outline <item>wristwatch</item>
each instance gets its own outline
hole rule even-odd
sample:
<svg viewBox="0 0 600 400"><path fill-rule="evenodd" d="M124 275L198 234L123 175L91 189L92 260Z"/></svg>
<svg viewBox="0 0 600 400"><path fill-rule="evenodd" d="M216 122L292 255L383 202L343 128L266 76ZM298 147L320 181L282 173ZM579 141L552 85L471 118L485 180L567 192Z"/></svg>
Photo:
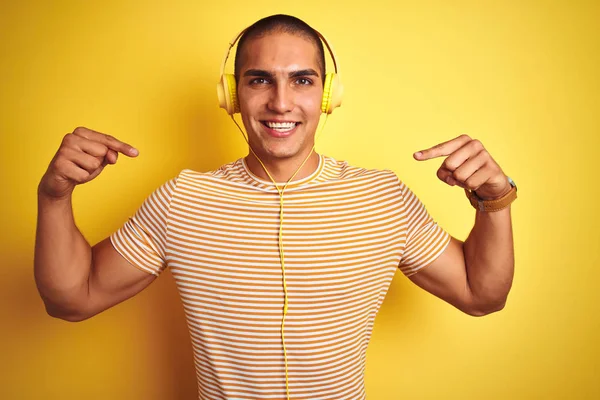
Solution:
<svg viewBox="0 0 600 400"><path fill-rule="evenodd" d="M511 190L501 198L492 200L486 200L479 198L475 192L465 188L466 197L469 199L472 206L479 211L490 212L498 211L507 207L517 198L517 187L515 182L511 178L507 176L507 178L511 186Z"/></svg>

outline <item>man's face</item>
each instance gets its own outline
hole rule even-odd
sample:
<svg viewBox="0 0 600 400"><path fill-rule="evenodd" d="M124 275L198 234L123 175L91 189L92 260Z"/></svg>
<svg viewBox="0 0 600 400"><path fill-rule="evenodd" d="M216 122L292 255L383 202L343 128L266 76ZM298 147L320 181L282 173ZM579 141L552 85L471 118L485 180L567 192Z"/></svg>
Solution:
<svg viewBox="0 0 600 400"><path fill-rule="evenodd" d="M252 149L265 163L281 159L297 157L302 159L308 155L314 143L314 137L319 120L323 88L318 62L316 45L304 37L283 33L273 33L260 37L251 39L244 43L243 62L240 69L238 85L238 98L242 117Z"/></svg>

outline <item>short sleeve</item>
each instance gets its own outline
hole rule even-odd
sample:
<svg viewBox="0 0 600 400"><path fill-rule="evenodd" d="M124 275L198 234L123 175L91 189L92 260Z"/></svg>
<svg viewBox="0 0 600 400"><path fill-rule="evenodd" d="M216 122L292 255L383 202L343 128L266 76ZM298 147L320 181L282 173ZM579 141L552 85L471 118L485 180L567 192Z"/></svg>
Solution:
<svg viewBox="0 0 600 400"><path fill-rule="evenodd" d="M405 227L406 236L404 249L399 266L400 270L407 276L413 275L421 269L427 266L443 253L450 241L451 237L446 231L435 222L417 196L400 180L400 189L402 200L402 210L403 216L406 222Z"/></svg>
<svg viewBox="0 0 600 400"><path fill-rule="evenodd" d="M160 186L148 196L134 215L129 217L122 227L110 235L110 239L113 246L129 263L141 270L158 276L166 267L166 240L168 216L172 197L176 187L177 178L174 177Z"/></svg>

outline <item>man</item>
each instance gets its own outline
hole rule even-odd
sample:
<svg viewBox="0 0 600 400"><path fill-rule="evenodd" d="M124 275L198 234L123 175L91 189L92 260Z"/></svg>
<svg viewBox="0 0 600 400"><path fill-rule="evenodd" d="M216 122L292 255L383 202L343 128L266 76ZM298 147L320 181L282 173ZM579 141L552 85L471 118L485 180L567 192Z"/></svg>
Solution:
<svg viewBox="0 0 600 400"><path fill-rule="evenodd" d="M509 201L506 196L516 190L480 142L464 135L415 154L417 161L445 156L437 178L475 193L470 195L491 211L476 211L475 226L464 243L452 237L436 224L415 195L392 172L357 168L312 151L321 109L325 63L322 44L314 30L295 17L275 15L256 22L241 38L236 55L237 97L250 148L248 156L205 174L186 169L154 191L122 228L91 248L72 221L71 193L76 185L94 180L107 164L116 164L118 152L131 157L139 155L135 149L113 137L81 127L66 136L38 187L39 207L35 257L35 279L49 315L71 321L82 321L142 291L169 265L182 298L192 339L200 399L365 399L363 379L366 352L375 317L398 267L416 284L470 315L479 316L503 309L511 285L514 262Z"/></svg>

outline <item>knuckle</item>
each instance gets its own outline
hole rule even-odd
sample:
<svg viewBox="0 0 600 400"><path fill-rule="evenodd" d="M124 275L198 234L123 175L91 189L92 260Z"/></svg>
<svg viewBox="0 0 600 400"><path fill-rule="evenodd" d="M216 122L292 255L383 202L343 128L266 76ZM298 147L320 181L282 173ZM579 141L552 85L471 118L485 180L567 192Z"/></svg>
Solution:
<svg viewBox="0 0 600 400"><path fill-rule="evenodd" d="M469 135L465 134L462 134L458 137L465 140L471 140L471 137Z"/></svg>
<svg viewBox="0 0 600 400"><path fill-rule="evenodd" d="M466 184L469 189L474 191L480 188L481 187L481 183L476 180L472 179L468 179L470 180L467 180Z"/></svg>
<svg viewBox="0 0 600 400"><path fill-rule="evenodd" d="M70 145L72 142L74 138L73 139L73 134L69 133L65 135L62 140L61 145Z"/></svg>
<svg viewBox="0 0 600 400"><path fill-rule="evenodd" d="M491 159L491 155L489 153L486 149L481 149L478 155L478 156L482 158L483 162L487 165Z"/></svg>
<svg viewBox="0 0 600 400"><path fill-rule="evenodd" d="M447 160L449 159L446 159L443 164L444 168L448 169L450 171L454 171L458 167L456 164L456 162L450 161Z"/></svg>
<svg viewBox="0 0 600 400"><path fill-rule="evenodd" d="M105 156L110 150L109 149L105 144L98 142L93 142L90 146L88 153L95 157L101 156Z"/></svg>
<svg viewBox="0 0 600 400"><path fill-rule="evenodd" d="M93 158L93 159L90 163L91 166L93 170L97 169L101 166L102 162L97 158Z"/></svg>
<svg viewBox="0 0 600 400"><path fill-rule="evenodd" d="M481 141L477 139L473 139L471 142L472 146L477 150L481 150L485 148L484 147Z"/></svg>
<svg viewBox="0 0 600 400"><path fill-rule="evenodd" d="M87 128L86 128L82 126L78 126L73 130L73 134L81 135L82 134L87 131Z"/></svg>
<svg viewBox="0 0 600 400"><path fill-rule="evenodd" d="M61 146L58 150L56 156L57 161L63 159L68 158L69 152L66 147Z"/></svg>
<svg viewBox="0 0 600 400"><path fill-rule="evenodd" d="M441 168L437 170L437 177L442 180L446 179L445 178L445 174L446 175Z"/></svg>
<svg viewBox="0 0 600 400"><path fill-rule="evenodd" d="M53 167L55 171L62 171L66 170L67 166L67 160L66 160L63 158L57 158L55 162L53 163Z"/></svg>
<svg viewBox="0 0 600 400"><path fill-rule="evenodd" d="M453 171L452 177L456 180L462 182L464 182L468 177L463 173L455 171L454 173Z"/></svg>

